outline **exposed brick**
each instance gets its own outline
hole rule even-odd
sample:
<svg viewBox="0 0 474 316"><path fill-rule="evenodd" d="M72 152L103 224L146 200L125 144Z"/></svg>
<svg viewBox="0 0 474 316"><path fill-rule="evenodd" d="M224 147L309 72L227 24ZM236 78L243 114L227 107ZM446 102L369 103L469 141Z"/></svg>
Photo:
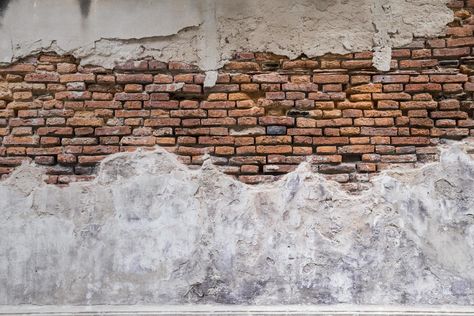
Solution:
<svg viewBox="0 0 474 316"><path fill-rule="evenodd" d="M48 82L59 82L60 78L59 74L54 72L40 72L36 73L29 73L25 75L25 81L28 82L41 82L39 83Z"/></svg>
<svg viewBox="0 0 474 316"><path fill-rule="evenodd" d="M373 54L369 51L343 55L324 56L315 60L304 58L293 60L265 53L242 53L220 70L216 86L203 88L205 75L192 65L173 61L168 64L153 60L129 61L111 70L100 67L82 66L70 56L42 55L12 66L0 67L0 81L4 79L6 89L0 88L0 156L9 159L0 162L0 173L5 174L24 159L33 159L39 164L49 165L54 174L47 181L64 184L81 179L82 175L92 172L92 167L112 153L159 145L179 155L184 163L201 164L205 153L216 155L215 162L222 165L224 171L252 183L273 178L273 174L287 173L314 153L313 168L339 182L368 181L368 174L399 164L414 165L436 157L436 152L419 152L418 148L432 148L439 138L459 139L474 134L473 112L474 72L469 61L472 32L471 20L459 12L457 24L450 24L446 37L434 39L417 39L405 48L393 50L392 72L382 73L371 67Z"/></svg>
<svg viewBox="0 0 474 316"><path fill-rule="evenodd" d="M266 125L278 125L291 126L295 124L295 119L290 117L277 117L267 116L265 117L260 117L259 120L259 124Z"/></svg>
<svg viewBox="0 0 474 316"><path fill-rule="evenodd" d="M65 74L60 76L60 83L77 82L95 82L95 75L91 73L90 74L76 73L74 74Z"/></svg>
<svg viewBox="0 0 474 316"><path fill-rule="evenodd" d="M288 145L270 145L272 146L266 145L268 146L257 146L256 148L256 152L262 154L288 154L292 153L292 146Z"/></svg>
<svg viewBox="0 0 474 316"><path fill-rule="evenodd" d="M345 60L341 62L341 66L342 68L353 69L357 69L372 68L372 60Z"/></svg>
<svg viewBox="0 0 474 316"><path fill-rule="evenodd" d="M103 119L99 118L85 117L75 117L67 119L67 124L71 126L100 126L104 124L104 123Z"/></svg>
<svg viewBox="0 0 474 316"><path fill-rule="evenodd" d="M13 146L11 145L18 146L31 146L38 145L40 140L40 138L35 136L5 136L3 139L3 145L8 146Z"/></svg>
<svg viewBox="0 0 474 316"><path fill-rule="evenodd" d="M474 38L472 37L467 37L463 38L448 38L446 41L448 47L452 47L469 46L473 46L474 44Z"/></svg>
<svg viewBox="0 0 474 316"><path fill-rule="evenodd" d="M457 57L466 56L470 54L470 48L468 47L463 47L461 48L446 48L434 49L433 52L433 56L438 57Z"/></svg>
<svg viewBox="0 0 474 316"><path fill-rule="evenodd" d="M394 145L429 145L431 140L427 137L392 137L390 142Z"/></svg>
<svg viewBox="0 0 474 316"><path fill-rule="evenodd" d="M428 59L424 60L401 60L399 64L401 69L414 68L429 68L434 67L438 65L438 60L434 59Z"/></svg>
<svg viewBox="0 0 474 316"><path fill-rule="evenodd" d="M349 81L349 76L344 74L316 74L318 75L313 75L313 82L316 83L324 84L333 83L348 83Z"/></svg>
<svg viewBox="0 0 474 316"><path fill-rule="evenodd" d="M463 82L465 82L468 80L468 76L464 74L457 74L453 75L430 75L430 79L432 82L441 83Z"/></svg>
<svg viewBox="0 0 474 316"><path fill-rule="evenodd" d="M244 62L238 61L240 62L230 62L228 63L223 67L227 70L246 71L259 71L260 69L260 67L258 63L254 62Z"/></svg>
<svg viewBox="0 0 474 316"><path fill-rule="evenodd" d="M99 136L103 136L122 135L127 135L131 133L131 128L128 126L111 126L107 127L103 127L97 128L95 130L95 135Z"/></svg>
<svg viewBox="0 0 474 316"><path fill-rule="evenodd" d="M140 137L132 136L126 136L122 138L121 143L123 145L142 146L151 146L155 145L156 142L155 137L151 136Z"/></svg>
<svg viewBox="0 0 474 316"><path fill-rule="evenodd" d="M425 109L436 109L437 105L437 102L435 101L410 101L406 102L401 102L400 104L400 108L403 110Z"/></svg>
<svg viewBox="0 0 474 316"><path fill-rule="evenodd" d="M253 82L262 83L284 83L288 82L288 76L284 75L281 75L277 73L271 73L267 74L258 74L253 76L252 79Z"/></svg>

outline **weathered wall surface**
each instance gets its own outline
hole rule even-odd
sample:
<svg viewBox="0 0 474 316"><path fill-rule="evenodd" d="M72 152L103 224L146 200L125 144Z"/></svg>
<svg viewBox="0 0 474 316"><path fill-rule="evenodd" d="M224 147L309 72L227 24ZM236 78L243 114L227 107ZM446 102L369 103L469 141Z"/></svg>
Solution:
<svg viewBox="0 0 474 316"><path fill-rule="evenodd" d="M0 2L0 227L0 305L179 304L393 304L416 305L433 304L474 305L474 160L474 101L474 29L473 0L396 0L240 1L6 0Z"/></svg>
<svg viewBox="0 0 474 316"><path fill-rule="evenodd" d="M118 154L102 162L98 179L92 182L72 184L65 188L45 184L37 167L23 166L0 185L0 304L164 304L169 303L274 304L326 304L343 303L366 304L474 304L474 198L471 193L474 188L474 143L453 144L442 148L441 161L412 171L389 172L374 178L372 190L357 196L348 195L337 185L312 172L307 163L275 183L249 186L221 173L208 162L199 170L190 170L165 151Z"/></svg>
<svg viewBox="0 0 474 316"><path fill-rule="evenodd" d="M130 1L126 0L103 0L99 1L83 0L7 0L2 8L0 23L0 62L10 62L15 59L45 49L63 53L72 53L84 62L112 67L116 61L151 56L163 61L174 60L197 64L204 70L216 70L237 51L267 51L295 58L304 53L311 58L328 53L347 53L375 48L378 68L388 71L391 47L410 43L414 36L432 36L440 34L452 19L452 11L446 7L447 0L363 0L353 1L341 0L255 1L241 0L237 1L149 0ZM29 12L28 19L18 19L25 12Z"/></svg>

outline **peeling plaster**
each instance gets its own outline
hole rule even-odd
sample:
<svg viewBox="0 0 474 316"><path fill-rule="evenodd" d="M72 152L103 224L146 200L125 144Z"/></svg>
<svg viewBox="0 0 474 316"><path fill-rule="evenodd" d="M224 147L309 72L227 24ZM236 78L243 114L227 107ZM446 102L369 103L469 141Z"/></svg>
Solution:
<svg viewBox="0 0 474 316"><path fill-rule="evenodd" d="M117 62L150 56L163 61L175 60L196 64L205 71L216 71L237 51L266 51L295 58L303 54L311 58L328 53L344 53L368 50L375 50L374 65L380 70L388 70L391 48L409 44L415 36L436 36L442 34L446 24L453 19L453 12L446 7L447 0L362 0L358 1L336 0L313 1L307 0L256 1L250 0L224 1L162 0L158 1L144 0L133 1L123 0L80 1L74 0L44 0L40 1L16 0L5 9L0 32L0 62L9 63L19 58L45 50L72 54L82 59L82 64L93 64L111 67ZM25 12L31 12L29 19L17 19Z"/></svg>
<svg viewBox="0 0 474 316"><path fill-rule="evenodd" d="M220 172L208 159L199 170L192 170L178 162L175 156L159 148L153 152L140 151L113 155L101 162L97 179L91 182L75 183L63 188L43 183L41 168L24 164L0 184L0 304L68 305L217 303L222 304L366 304L389 305L451 304L474 305L474 158L474 138L460 142L453 142L440 146L441 160L417 169L387 171L372 179L372 189L357 195L348 195L338 184L312 172L306 163L276 182L251 186L242 183Z"/></svg>

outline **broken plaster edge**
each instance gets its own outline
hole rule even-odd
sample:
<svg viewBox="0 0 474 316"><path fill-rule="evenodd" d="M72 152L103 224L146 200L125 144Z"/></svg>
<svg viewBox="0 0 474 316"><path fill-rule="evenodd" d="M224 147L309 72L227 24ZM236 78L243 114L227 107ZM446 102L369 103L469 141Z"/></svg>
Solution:
<svg viewBox="0 0 474 316"><path fill-rule="evenodd" d="M390 70L391 58L391 52L393 48L401 48L408 45L421 36L428 38L444 35L448 23L452 21L454 14L446 5L449 0L438 0L439 3L444 3L444 8L434 7L440 12L435 12L439 21L430 23L430 27L419 30L409 21L404 21L404 27L412 28L408 33L406 28L402 32L405 36L397 36L397 25L394 21L399 18L398 14L407 8L390 10L391 0L374 0L370 14L374 31L367 43L352 43L348 46L343 43L334 47L315 42L315 46L297 47L279 45L269 46L265 44L260 44L253 48L251 43L246 47L239 44L242 39L237 38L237 42L222 46L220 31L223 26L219 24L219 19L216 15L216 3L209 0L205 2L202 20L192 24L188 24L178 29L173 33L130 37L98 37L81 43L62 39L43 39L26 41L19 39L15 41L11 39L10 44L11 53L10 58L4 58L0 65L8 65L28 56L44 52L54 52L60 54L68 54L80 59L81 65L101 66L110 69L122 61L150 58L166 62L173 61L184 62L197 65L206 75L205 87L212 87L215 83L215 74L220 69L239 51L256 51L272 53L295 59L303 55L309 58L315 58L330 54L340 54L355 53L367 50L373 52L372 64L377 70L385 72ZM430 6L430 4L422 3L419 6ZM340 40L345 41L344 35ZM280 41L286 42L281 37Z"/></svg>
<svg viewBox="0 0 474 316"><path fill-rule="evenodd" d="M122 159L137 162L148 157L152 158L157 155L162 155L165 159L173 164L175 170L184 171L192 177L199 178L206 174L212 174L216 177L222 177L249 190L260 191L283 186L294 177L312 178L318 180L333 192L346 199L360 199L370 195L372 190L366 188L352 193L343 188L342 184L319 173L312 170L309 162L314 155L308 155L305 161L300 163L295 170L287 173L272 181L266 181L253 184L248 184L240 181L231 175L224 173L220 166L213 163L211 155L205 154L203 165L193 168L180 161L177 154L168 151L156 144L151 151L139 148L131 152L121 152L109 155L97 165L93 180L72 182L67 186L76 186L83 187L92 185L107 186L113 183L117 184L128 180L120 177L110 180L107 169L109 165L113 168L113 162ZM466 160L474 162L474 156L470 153L474 151L474 137L468 137L460 141L452 140L444 140L436 147L440 157L436 161L419 164L411 168L405 168L395 165L376 173L368 182L370 188L377 186L383 186L386 179L395 179L408 181L415 178L424 171L442 164L444 160L449 160L451 155L456 155L456 160ZM8 185L16 188L26 196L40 187L55 186L57 185L45 183L46 175L46 168L31 161L25 161L19 166L15 167L8 176L0 180L0 185Z"/></svg>

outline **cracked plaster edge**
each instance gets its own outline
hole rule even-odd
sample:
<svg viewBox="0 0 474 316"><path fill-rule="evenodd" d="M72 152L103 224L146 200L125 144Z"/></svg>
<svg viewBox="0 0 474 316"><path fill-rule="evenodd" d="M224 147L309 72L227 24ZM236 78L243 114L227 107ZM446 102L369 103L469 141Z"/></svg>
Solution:
<svg viewBox="0 0 474 316"><path fill-rule="evenodd" d="M112 68L119 63L128 60L138 60L146 58L153 58L161 61L168 62L172 60L195 64L206 74L204 86L211 87L215 85L217 78L217 71L227 63L237 51L225 52L219 48L218 26L215 0L204 0L204 18L201 23L185 26L173 33L162 35L133 38L108 38L102 37L78 47L68 48L61 47L56 40L47 41L41 40L21 44L27 47L16 51L12 40L10 41L12 54L10 62L0 62L0 66L9 65L29 56L41 53L52 52L62 55L68 54L80 59L80 65L86 65L101 66L107 68ZM392 16L390 9L390 0L374 0L371 10L374 32L372 40L372 47L367 49L374 52L372 62L374 67L379 71L386 72L390 70L392 48L401 48L411 43L419 36L412 32L410 37L395 40L390 33L393 25ZM343 44L343 49L334 50L330 49L320 51L316 54L305 49L301 49L295 52L288 48L281 48L265 51L269 53L273 53L284 56L290 59L295 59L303 55L312 58L322 57L327 54L343 54L361 52L359 47L350 48ZM180 41L179 37L185 33L192 33L190 38L198 38L195 56L184 58L176 58L180 52L165 52L173 43L173 39ZM127 56L121 56L113 52L106 53L100 50L99 46L113 43L123 45L136 45ZM427 38L445 35L446 26L454 17L452 10L447 7L449 0L442 0L445 4L445 10L451 14L451 20L436 29L430 30L430 34L423 35ZM147 46L148 43L164 45L159 48ZM250 47L248 51L253 51Z"/></svg>
<svg viewBox="0 0 474 316"><path fill-rule="evenodd" d="M100 162L96 168L95 178L89 181L71 182L67 187L62 187L44 182L46 178L46 168L29 161L25 161L17 167L5 178L0 180L0 186L5 185L14 187L26 196L28 196L40 187L57 187L61 189L74 186L82 187L93 186L105 186L122 183L128 179L120 176L113 180L108 179L107 166L111 165L117 160L124 159L130 162L139 162L143 159L157 155L162 155L174 166L174 170L183 171L197 179L210 175L216 178L223 177L234 184L245 188L251 191L264 191L283 186L292 179L296 177L318 181L341 199L348 199L357 200L365 198L371 195L374 188L382 189L388 178L403 183L415 182L418 175L438 165L449 162L454 154L457 161L462 161L466 163L474 163L474 137L469 137L459 141L453 140L444 140L436 146L440 158L435 161L421 164L411 168L402 168L398 166L394 166L379 172L368 180L371 188L352 193L344 189L341 184L334 180L328 178L323 174L312 171L309 161L314 155L307 156L306 161L300 163L295 170L285 174L273 181L268 181L255 184L247 184L230 175L224 173L218 166L212 162L212 156L206 154L202 165L197 168L193 168L181 162L176 155L157 145L151 150L138 149L132 152L122 152L110 155Z"/></svg>

